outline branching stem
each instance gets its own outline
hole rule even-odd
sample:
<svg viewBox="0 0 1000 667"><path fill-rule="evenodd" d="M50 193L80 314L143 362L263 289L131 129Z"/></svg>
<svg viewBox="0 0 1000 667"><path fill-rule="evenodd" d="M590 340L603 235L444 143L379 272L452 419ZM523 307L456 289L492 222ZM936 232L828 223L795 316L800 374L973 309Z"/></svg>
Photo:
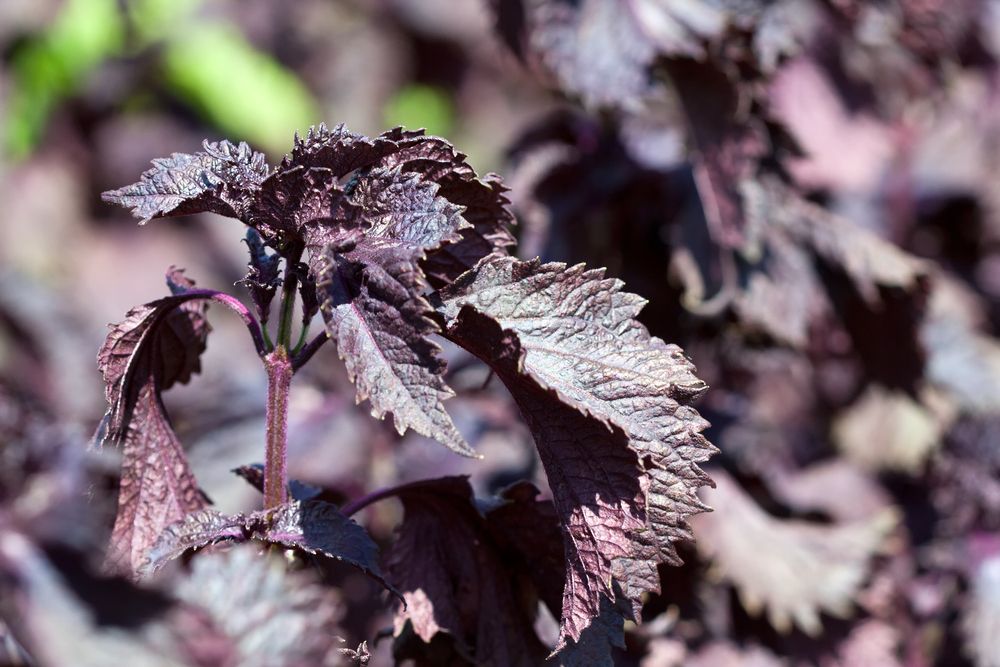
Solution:
<svg viewBox="0 0 1000 667"><path fill-rule="evenodd" d="M317 335L307 344L301 347L294 356L292 362L292 368L296 371L309 361L312 357L327 341L330 338L325 330Z"/></svg>

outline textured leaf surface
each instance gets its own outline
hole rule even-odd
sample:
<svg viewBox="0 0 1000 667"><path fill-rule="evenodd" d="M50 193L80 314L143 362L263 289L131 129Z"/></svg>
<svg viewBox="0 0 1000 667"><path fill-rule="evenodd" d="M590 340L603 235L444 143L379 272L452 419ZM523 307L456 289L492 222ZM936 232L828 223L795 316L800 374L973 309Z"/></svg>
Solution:
<svg viewBox="0 0 1000 667"><path fill-rule="evenodd" d="M441 378L445 365L438 355L440 349L427 336L438 331L437 326L428 316L432 311L422 293L424 281L416 262L419 252L400 244L389 242L367 242L339 253L331 247L327 255L327 263L320 275L321 310L330 333L357 389L357 400L370 400L373 416L380 418L391 412L395 427L401 435L408 427L423 435L437 439L454 451L466 455L473 454L442 405L442 401L454 394Z"/></svg>
<svg viewBox="0 0 1000 667"><path fill-rule="evenodd" d="M868 574L869 563L896 522L895 514L889 509L863 520L830 525L813 524L797 520L779 520L768 515L726 474L720 471L713 474L716 489L703 491L703 495L714 511L693 520L698 548L710 558L715 568L737 588L743 606L752 614L766 610L771 625L783 632L790 630L793 624L809 634L817 634L821 631L820 611L845 618L850 615L855 596Z"/></svg>
<svg viewBox="0 0 1000 667"><path fill-rule="evenodd" d="M360 569L388 587L378 569L378 548L362 527L344 515L331 503L312 500L303 502L294 501L272 509L228 516L210 509L191 513L165 529L151 550L143 568L144 573L151 574L170 561L191 550L196 550L223 541L243 542L253 540L294 548L309 553L344 561Z"/></svg>
<svg viewBox="0 0 1000 667"><path fill-rule="evenodd" d="M437 280L452 279L490 253L503 253L514 243L508 227L514 223L503 185L494 173L480 179L461 153L443 139L397 128L372 138L350 132L342 124L331 129L322 124L295 138L292 150L273 171L247 144L205 143L205 152L178 155L154 161L154 168L144 173L139 183L103 194L106 201L132 207L134 214L142 219L209 211L236 218L258 231L269 245L307 242L320 259L326 244L376 224L375 235L393 222L381 217L396 215L394 235L411 240L439 225L441 213L455 229L437 228L453 234L446 244L422 242L429 274ZM464 211L467 222L450 220ZM409 204L411 215L401 218Z"/></svg>
<svg viewBox="0 0 1000 667"><path fill-rule="evenodd" d="M205 141L203 152L188 154L175 153L171 157L153 160L154 167L142 174L140 182L103 194L105 201L132 208L133 214L144 222L157 217L177 216L201 212L211 212L232 217L239 217L244 214L257 190L270 171L263 154L252 151L246 143L236 145L226 141L212 143Z"/></svg>
<svg viewBox="0 0 1000 667"><path fill-rule="evenodd" d="M543 662L548 651L534 634L533 623L538 602L537 589L532 585L538 579L560 580L563 568L560 552L557 561L544 558L553 545L560 550L559 529L550 505L534 501L535 489L521 490L527 496L491 511L480 512L466 478L451 477L405 485L394 493L403 502L404 518L387 559L387 576L402 591L407 606L397 612L396 629L398 635L408 620L422 642L431 642L438 633L448 633L459 645L460 652L473 656L477 665L537 665ZM526 525L513 525L508 512L517 511ZM494 521L494 512L504 512L502 520Z"/></svg>
<svg viewBox="0 0 1000 667"><path fill-rule="evenodd" d="M98 356L98 362L105 381L109 409L98 437L98 445L108 440L122 447L122 466L117 515L107 558L109 566L118 571L135 573L145 557L145 553L165 527L190 512L202 509L206 502L189 467L182 447L173 431L161 401L160 392L176 382L185 382L200 369L199 356L204 349L209 327L204 318L205 305L194 300L204 296L183 293L194 284L177 271L172 271L167 280L179 293L133 309L120 324L114 325Z"/></svg>
<svg viewBox="0 0 1000 667"><path fill-rule="evenodd" d="M697 466L714 451L699 433L707 424L688 404L706 389L679 348L652 337L634 318L644 302L598 271L503 258L484 264L443 292L442 314L450 321L448 335L488 362L509 388L533 432L565 531L568 568L562 608L562 639L576 639L599 612L601 598L617 600L611 581L620 586L624 600L618 605L635 615L642 592L658 589L657 563L679 563L673 542L691 538L685 517L705 509L694 491L710 481Z"/></svg>

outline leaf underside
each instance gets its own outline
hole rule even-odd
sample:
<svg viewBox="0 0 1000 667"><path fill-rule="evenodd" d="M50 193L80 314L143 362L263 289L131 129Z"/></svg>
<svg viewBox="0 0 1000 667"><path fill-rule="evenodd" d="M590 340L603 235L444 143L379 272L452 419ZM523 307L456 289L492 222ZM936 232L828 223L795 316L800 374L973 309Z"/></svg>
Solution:
<svg viewBox="0 0 1000 667"><path fill-rule="evenodd" d="M247 514L225 515L209 508L190 513L165 529L148 553L142 567L143 574L148 576L160 569L168 562L188 552L222 542L236 542L257 541L296 549L310 554L341 560L361 570L391 591L391 587L381 575L378 564L378 548L361 526L343 514L332 504L318 500L296 501L280 506Z"/></svg>

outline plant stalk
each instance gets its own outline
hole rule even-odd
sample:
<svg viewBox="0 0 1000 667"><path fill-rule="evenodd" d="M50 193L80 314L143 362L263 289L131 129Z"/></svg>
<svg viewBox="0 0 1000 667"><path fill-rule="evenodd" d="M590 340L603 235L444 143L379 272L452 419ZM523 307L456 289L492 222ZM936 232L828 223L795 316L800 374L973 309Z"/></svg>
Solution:
<svg viewBox="0 0 1000 667"><path fill-rule="evenodd" d="M264 360L268 383L268 392L266 412L266 450L264 476L264 508L269 509L288 502L287 455L287 433L289 394L293 369L286 348L280 343Z"/></svg>
<svg viewBox="0 0 1000 667"><path fill-rule="evenodd" d="M281 345L291 349L291 340L294 309L298 280L296 269L302 254L302 248L294 248L285 258L285 271L283 280L278 329L276 339L277 345Z"/></svg>

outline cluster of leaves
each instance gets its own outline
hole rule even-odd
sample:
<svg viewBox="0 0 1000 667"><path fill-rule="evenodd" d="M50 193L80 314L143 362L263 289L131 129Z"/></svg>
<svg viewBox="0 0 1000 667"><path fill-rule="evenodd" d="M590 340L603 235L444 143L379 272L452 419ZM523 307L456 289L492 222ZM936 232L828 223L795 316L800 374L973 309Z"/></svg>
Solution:
<svg viewBox="0 0 1000 667"><path fill-rule="evenodd" d="M237 218L249 226L250 271L247 277L258 318L226 294L200 289L175 269L166 278L173 295L135 308L113 329L99 355L110 407L96 440L121 445L123 459L118 506L107 566L130 577L155 572L169 559L220 542L256 541L359 566L406 600L399 614L428 643L441 630L451 634L457 649L496 664L535 664L554 648L566 665L605 662L625 618L639 621L643 596L659 590L658 564L679 562L674 543L691 536L686 517L706 509L694 492L710 481L698 467L714 451L700 433L708 425L689 404L706 389L679 348L652 336L634 319L645 302L596 269L509 258L511 215L498 177L479 178L447 141L397 129L372 139L321 125L297 140L290 154L274 169L245 144L205 143L203 152L157 160L136 184L105 194L107 200L129 206L141 220L208 211ZM553 497L551 502L534 501L535 492L513 487L494 512L479 512L466 481L452 478L383 492L401 498L406 516L390 553L391 575L381 575L375 545L346 509L312 498L294 499L248 515L226 516L208 508L161 402L160 392L196 373L209 330L204 313L210 300L231 307L245 320L272 379L284 372L282 384L272 384L270 402L286 401L290 377L327 338L334 342L362 401L378 419L390 413L399 433L412 429L463 455L474 455L441 403L454 393L443 381L444 364L430 335L439 334L483 360L512 394L534 436ZM319 309L327 330L311 343L288 350L287 314L297 289L302 298L303 330ZM540 598L561 621L556 646L545 647L531 629ZM282 315L276 346L257 321L265 323L279 280L279 261L284 262ZM543 573L530 566L537 538L551 556ZM269 452L262 483L267 498L268 477L284 472ZM539 517L530 523L510 518L513 503Z"/></svg>
<svg viewBox="0 0 1000 667"><path fill-rule="evenodd" d="M639 631L634 639L662 664L692 664L703 657L691 647L706 641L763 644L766 660L752 649L732 647L732 659L765 664L953 664L952 659L996 665L1000 654L986 630L996 597L987 591L995 563L997 365L997 237L995 155L982 146L998 137L993 101L999 64L995 2L696 2L495 0L498 30L517 57L568 102L563 109L525 131L510 150L515 209L526 228L522 244L548 259L574 258L603 264L651 300L643 319L654 332L684 346L713 390L699 409L715 425L708 435L724 453L709 473L718 487L701 495L717 511L695 519L697 563L669 577L676 590L646 604L647 617L678 604L670 641ZM716 581L732 586L739 604L708 596Z"/></svg>

